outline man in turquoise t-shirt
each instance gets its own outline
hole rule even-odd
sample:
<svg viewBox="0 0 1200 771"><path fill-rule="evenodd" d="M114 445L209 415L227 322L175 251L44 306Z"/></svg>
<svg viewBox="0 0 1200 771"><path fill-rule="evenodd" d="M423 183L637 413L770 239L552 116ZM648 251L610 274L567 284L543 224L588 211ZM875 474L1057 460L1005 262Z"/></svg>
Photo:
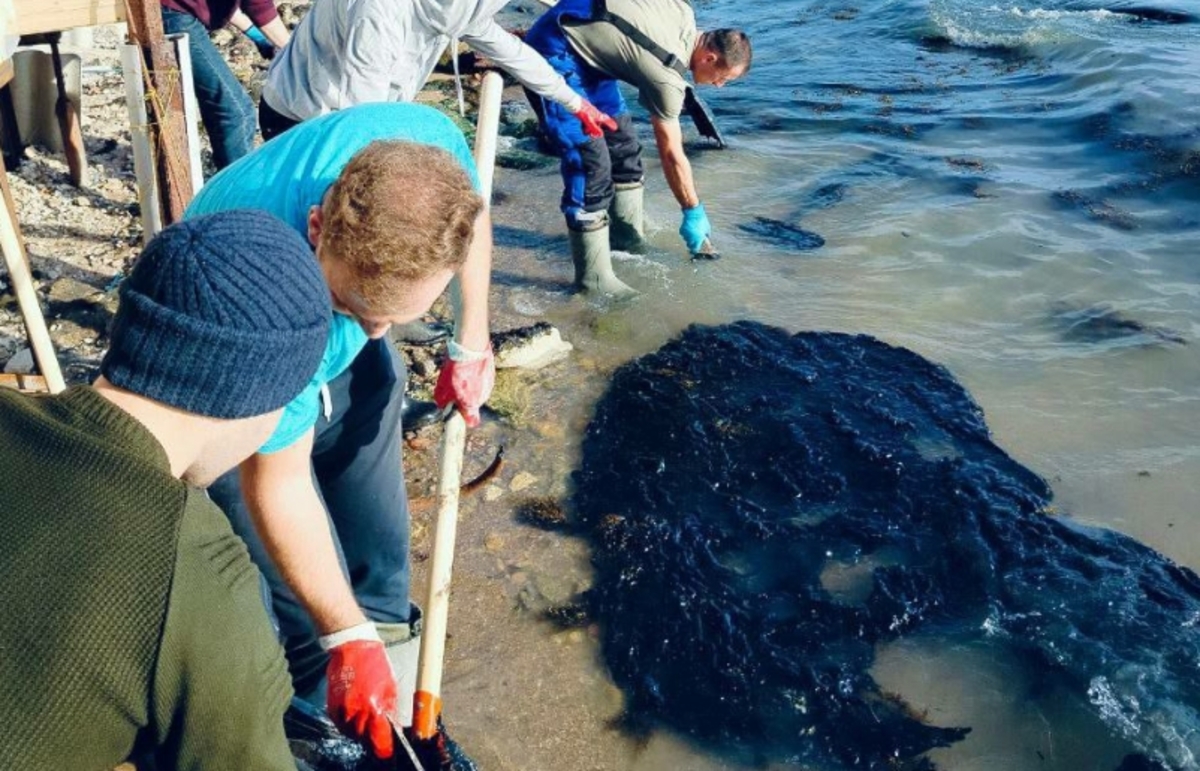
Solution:
<svg viewBox="0 0 1200 771"><path fill-rule="evenodd" d="M391 325L419 318L453 279L457 328L435 394L441 406L454 401L472 426L495 378L486 318L492 243L490 220L479 196L474 165L463 135L449 119L425 105L383 103L358 106L306 122L269 142L210 179L189 207L187 217L232 208L258 208L276 215L310 240L327 281L335 310L324 359L307 389L288 405L277 430L257 454L210 488L210 495L226 513L267 578L298 695L327 707L333 720L383 758L392 754L389 714L395 713L403 724L410 711L417 656L418 612L409 600L408 513L402 472L400 415L405 381L404 365L385 338Z"/></svg>

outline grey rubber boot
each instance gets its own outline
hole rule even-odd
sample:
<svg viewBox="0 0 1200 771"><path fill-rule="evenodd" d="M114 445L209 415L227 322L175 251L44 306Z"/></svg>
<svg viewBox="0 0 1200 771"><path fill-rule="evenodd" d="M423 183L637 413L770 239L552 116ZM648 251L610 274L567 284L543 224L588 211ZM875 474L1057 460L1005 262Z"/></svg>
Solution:
<svg viewBox="0 0 1200 771"><path fill-rule="evenodd" d="M590 293L602 293L618 298L632 297L638 293L615 276L612 268L607 217L599 222L585 224L586 229L577 229L568 224L568 232L575 269L575 285L583 291Z"/></svg>
<svg viewBox="0 0 1200 771"><path fill-rule="evenodd" d="M413 696L415 691L419 659L421 626L421 610L414 605L409 623L386 623L376 622L376 628L384 644L397 686L397 719L401 727L411 726L413 721Z"/></svg>
<svg viewBox="0 0 1200 771"><path fill-rule="evenodd" d="M612 249L643 255L647 250L644 227L644 186L642 182L617 184L614 187L614 197L609 209L610 221L610 245Z"/></svg>

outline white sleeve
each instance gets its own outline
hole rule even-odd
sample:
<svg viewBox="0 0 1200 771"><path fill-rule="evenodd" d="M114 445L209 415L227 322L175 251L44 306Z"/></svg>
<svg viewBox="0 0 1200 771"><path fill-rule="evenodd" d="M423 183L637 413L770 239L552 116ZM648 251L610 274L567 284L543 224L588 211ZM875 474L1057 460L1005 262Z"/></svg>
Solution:
<svg viewBox="0 0 1200 771"><path fill-rule="evenodd" d="M577 110L582 99L546 61L540 54L515 36L501 28L492 18L485 24L463 33L462 38L470 47L493 61L511 74L521 83L535 93L564 105L573 111Z"/></svg>
<svg viewBox="0 0 1200 771"><path fill-rule="evenodd" d="M364 103L387 101L390 93L392 69L398 55L396 48L394 23L386 17L390 10L385 4L368 3L359 5L363 10L354 18L348 19L348 32L345 50L341 58L341 82L338 89L341 104L337 105L338 109Z"/></svg>

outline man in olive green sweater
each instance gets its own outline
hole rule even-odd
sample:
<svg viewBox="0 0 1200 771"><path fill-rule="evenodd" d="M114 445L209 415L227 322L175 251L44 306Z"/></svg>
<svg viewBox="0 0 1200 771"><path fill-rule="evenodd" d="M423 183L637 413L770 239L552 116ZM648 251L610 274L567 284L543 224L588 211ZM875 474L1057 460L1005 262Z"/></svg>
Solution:
<svg viewBox="0 0 1200 771"><path fill-rule="evenodd" d="M292 692L286 664L261 603L257 571L223 515L200 488L253 453L273 431L283 406L304 388L322 358L331 312L329 293L310 248L292 229L265 213L237 210L187 221L163 231L149 244L124 284L100 378L90 387L74 387L59 395L36 398L0 388L0 767L25 771L107 771L133 755L152 755L157 769L295 769L281 721Z"/></svg>

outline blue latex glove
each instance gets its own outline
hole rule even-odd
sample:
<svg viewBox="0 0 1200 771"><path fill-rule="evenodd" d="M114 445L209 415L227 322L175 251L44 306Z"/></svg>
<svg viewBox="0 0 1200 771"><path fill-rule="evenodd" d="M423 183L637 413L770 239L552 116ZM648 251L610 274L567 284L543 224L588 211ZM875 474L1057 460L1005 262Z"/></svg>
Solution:
<svg viewBox="0 0 1200 771"><path fill-rule="evenodd" d="M261 56L265 59L272 59L275 54L275 48L271 42L267 39L260 29L255 26L252 26L244 32L245 36L255 44Z"/></svg>
<svg viewBox="0 0 1200 771"><path fill-rule="evenodd" d="M705 241L711 234L712 228L702 203L698 203L696 206L682 210L683 217L679 232L689 252L694 254L700 251Z"/></svg>

